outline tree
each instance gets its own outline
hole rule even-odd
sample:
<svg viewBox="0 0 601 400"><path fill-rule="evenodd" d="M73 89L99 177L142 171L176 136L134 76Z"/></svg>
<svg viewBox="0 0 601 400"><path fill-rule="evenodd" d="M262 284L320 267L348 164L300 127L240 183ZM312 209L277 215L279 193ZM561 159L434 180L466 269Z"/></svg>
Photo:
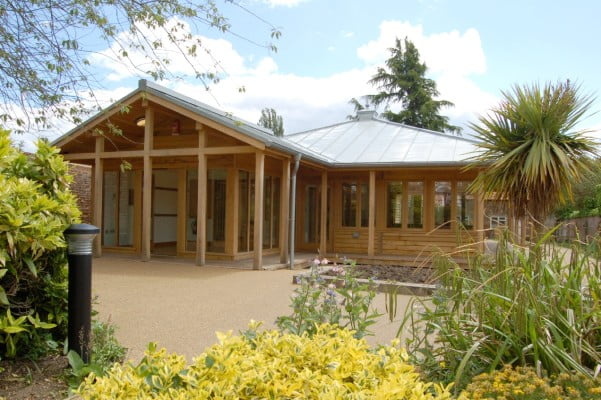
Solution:
<svg viewBox="0 0 601 400"><path fill-rule="evenodd" d="M121 0L68 0L59 2L52 0L16 0L0 4L0 120L21 127L32 124L48 127L50 116L66 118L78 124L86 112L99 109L93 93L102 86L103 77L97 78L91 60L101 50L109 48L103 55L142 75L149 76L156 80L174 77L172 59L177 58L177 62L187 64L189 74L202 81L207 89L211 83L217 82L223 73L223 68L193 32L207 27L245 39L257 45L275 50L272 44L263 45L232 30L230 23L220 12L212 0L151 0L143 1ZM280 31L236 2L230 2L271 28L271 38L279 38ZM200 63L200 55L207 59Z"/></svg>
<svg viewBox="0 0 601 400"><path fill-rule="evenodd" d="M259 125L272 130L275 136L281 137L284 135L283 120L282 116L277 115L277 112L272 108L263 108L261 112L261 116L258 122Z"/></svg>
<svg viewBox="0 0 601 400"><path fill-rule="evenodd" d="M367 96L374 105L378 106L385 103L387 107L391 103L401 103L403 109L396 113L388 109L382 114L388 120L413 126L442 132L446 131L455 134L461 134L461 128L450 124L447 117L439 114L441 108L454 106L452 102L444 100L433 100L439 94L434 80L425 77L427 68L425 63L420 62L419 52L413 43L405 38L403 44L397 37L395 47L390 48L391 56L386 62L386 68L379 67L376 73L369 82L379 90L377 94Z"/></svg>
<svg viewBox="0 0 601 400"><path fill-rule="evenodd" d="M368 96L362 96L358 99L355 97L351 98L348 103L354 107L354 114L350 114L345 117L349 120L355 120L358 118L357 115L358 112L364 110L371 108ZM360 101L361 99L363 103Z"/></svg>
<svg viewBox="0 0 601 400"><path fill-rule="evenodd" d="M597 143L586 135L589 131L576 128L577 124L585 117L593 102L591 95L580 95L580 86L574 86L569 80L555 84L547 83L542 87L537 84L522 87L515 85L510 92L502 92L502 99L499 105L492 109L490 115L479 117L479 124L470 124L477 136L480 153L471 160L470 168L484 168L471 185L471 190L493 195L509 202L511 215L516 219L526 217L539 223L559 204L571 198L573 185L580 180L592 165Z"/></svg>
<svg viewBox="0 0 601 400"><path fill-rule="evenodd" d="M576 183L573 187L573 199L558 207L555 211L555 216L560 220L582 217L593 216L601 216L601 159L596 159L590 171L585 174L580 182Z"/></svg>

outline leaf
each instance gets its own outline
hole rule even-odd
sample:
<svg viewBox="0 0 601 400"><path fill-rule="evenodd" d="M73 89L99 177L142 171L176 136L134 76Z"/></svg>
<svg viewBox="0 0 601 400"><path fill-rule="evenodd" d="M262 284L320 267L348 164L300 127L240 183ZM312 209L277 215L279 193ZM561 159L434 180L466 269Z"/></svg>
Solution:
<svg viewBox="0 0 601 400"><path fill-rule="evenodd" d="M9 326L2 329L5 333L12 334L27 331L27 329L19 326Z"/></svg>
<svg viewBox="0 0 601 400"><path fill-rule="evenodd" d="M23 259L29 268L30 272L37 278L37 268L34 263L30 257L24 257Z"/></svg>
<svg viewBox="0 0 601 400"><path fill-rule="evenodd" d="M57 326L55 325L57 324L44 322L39 319L39 314L38 316L37 313L35 318L31 316L27 316L27 318L34 327L34 328L45 329L51 329Z"/></svg>
<svg viewBox="0 0 601 400"><path fill-rule="evenodd" d="M78 353L73 350L70 350L67 355L67 357L69 364L75 373L78 373L85 365L84 361L82 359Z"/></svg>
<svg viewBox="0 0 601 400"><path fill-rule="evenodd" d="M211 356L209 355L205 357L205 365L207 368L211 368L215 363L215 359Z"/></svg>
<svg viewBox="0 0 601 400"><path fill-rule="evenodd" d="M0 303L4 305L10 305L10 303L8 299L5 291L3 287L0 286ZM5 269L4 271L6 271Z"/></svg>
<svg viewBox="0 0 601 400"><path fill-rule="evenodd" d="M469 360L473 354L488 337L484 337L472 345L470 349L466 353L460 363L455 373L455 380L454 387L460 387L460 383L463 376L463 372Z"/></svg>

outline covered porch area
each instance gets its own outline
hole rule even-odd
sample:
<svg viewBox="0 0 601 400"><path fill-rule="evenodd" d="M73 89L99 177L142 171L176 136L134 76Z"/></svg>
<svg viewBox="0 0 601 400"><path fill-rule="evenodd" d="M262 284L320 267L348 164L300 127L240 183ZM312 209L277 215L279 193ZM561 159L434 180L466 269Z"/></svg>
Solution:
<svg viewBox="0 0 601 400"><path fill-rule="evenodd" d="M66 160L90 165L92 169L92 223L102 230L94 245L95 256L110 253L136 255L146 262L156 256L173 256L193 260L196 265L206 265L208 261L228 263L244 260L252 263L253 268L258 269L264 264L263 257L273 257L283 264L288 261L288 232L290 155L267 147L263 137L271 136L258 127L244 125L249 133L224 113L165 97L167 93L143 86L113 107L88 121L56 142Z"/></svg>

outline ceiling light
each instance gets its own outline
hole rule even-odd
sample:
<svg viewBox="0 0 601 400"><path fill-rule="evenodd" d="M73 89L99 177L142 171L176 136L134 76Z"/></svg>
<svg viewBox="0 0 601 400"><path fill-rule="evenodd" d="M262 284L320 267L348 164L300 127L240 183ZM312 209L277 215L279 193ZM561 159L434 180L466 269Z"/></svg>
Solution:
<svg viewBox="0 0 601 400"><path fill-rule="evenodd" d="M135 124L139 127L144 127L145 125L145 117L143 116L141 117L140 117L135 120Z"/></svg>

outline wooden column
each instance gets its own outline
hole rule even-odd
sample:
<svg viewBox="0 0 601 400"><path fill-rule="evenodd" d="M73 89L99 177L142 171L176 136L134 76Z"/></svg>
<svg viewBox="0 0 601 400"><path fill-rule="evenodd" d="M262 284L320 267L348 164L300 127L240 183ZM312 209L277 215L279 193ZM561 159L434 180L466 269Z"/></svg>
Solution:
<svg viewBox="0 0 601 400"><path fill-rule="evenodd" d="M484 246L485 234L484 230L485 208L484 198L483 194L479 193L475 195L476 207L476 224L475 228L477 233L477 238L479 245L479 250L482 251L485 249Z"/></svg>
<svg viewBox="0 0 601 400"><path fill-rule="evenodd" d="M145 114L144 145L143 168L143 185L142 208L142 238L141 242L142 251L141 257L142 261L149 261L151 256L152 212L152 160L150 156L150 152L153 147L154 125L154 110L148 105L146 105Z"/></svg>
<svg viewBox="0 0 601 400"><path fill-rule="evenodd" d="M236 254L238 247L238 222L239 216L238 204L239 192L238 169L234 166L227 169L226 194L226 216L225 239L225 253L232 256Z"/></svg>
<svg viewBox="0 0 601 400"><path fill-rule="evenodd" d="M134 248L136 252L141 252L141 238L142 204L143 180L142 171L136 170L134 173Z"/></svg>
<svg viewBox="0 0 601 400"><path fill-rule="evenodd" d="M282 161L282 172L280 194L280 218L279 235L280 257L280 263L284 264L289 262L288 235L290 219L289 213L290 201L290 167L291 163L289 158Z"/></svg>
<svg viewBox="0 0 601 400"><path fill-rule="evenodd" d="M95 158L93 180L94 180L93 189L93 224L100 229L100 234L95 237L94 242L94 255L99 258L102 254L102 247L103 225L102 217L103 215L103 160L100 155L104 150L104 136L97 136L95 143Z"/></svg>
<svg viewBox="0 0 601 400"><path fill-rule="evenodd" d="M197 129L199 136L198 163L197 208L197 226L196 249L196 265L201 266L205 265L206 261L206 228L207 224L206 220L207 216L207 210L206 208L207 198L206 194L207 190L207 160L204 152L206 143L206 132L201 124L197 124Z"/></svg>
<svg viewBox="0 0 601 400"><path fill-rule="evenodd" d="M320 224L320 243L319 252L322 257L326 256L327 250L327 178L327 171L323 170L321 176L321 201Z"/></svg>
<svg viewBox="0 0 601 400"><path fill-rule="evenodd" d="M375 253L375 238L376 204L376 172L372 170L369 173L369 208L368 231L368 256L373 256Z"/></svg>
<svg viewBox="0 0 601 400"><path fill-rule="evenodd" d="M254 256L253 269L257 270L262 267L263 223L264 172L264 165L265 157L263 152L257 151L255 159L255 188L254 211Z"/></svg>
<svg viewBox="0 0 601 400"><path fill-rule="evenodd" d="M187 180L186 169L177 169L178 178L177 199L177 241L176 245L177 251L177 255L180 256L186 251L186 232L187 228L186 219L186 178Z"/></svg>

